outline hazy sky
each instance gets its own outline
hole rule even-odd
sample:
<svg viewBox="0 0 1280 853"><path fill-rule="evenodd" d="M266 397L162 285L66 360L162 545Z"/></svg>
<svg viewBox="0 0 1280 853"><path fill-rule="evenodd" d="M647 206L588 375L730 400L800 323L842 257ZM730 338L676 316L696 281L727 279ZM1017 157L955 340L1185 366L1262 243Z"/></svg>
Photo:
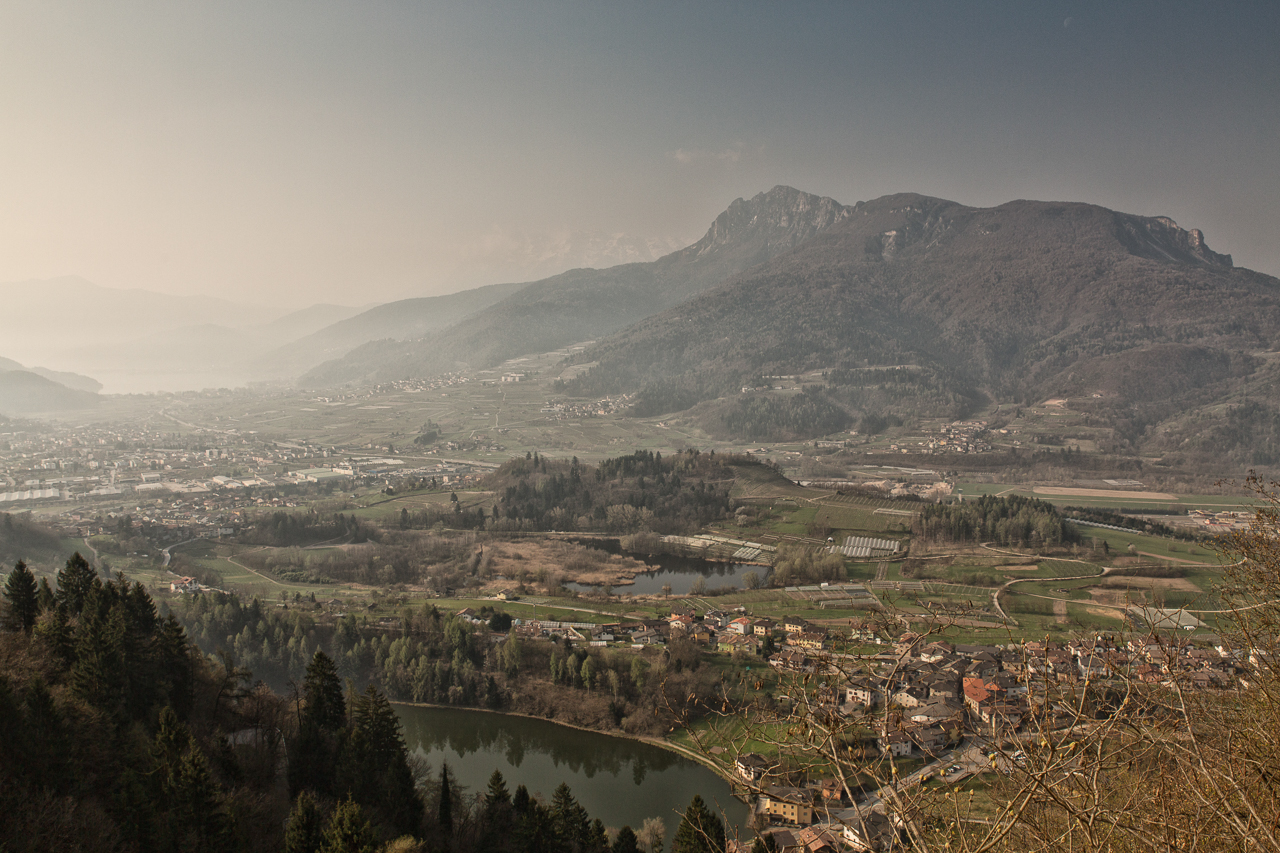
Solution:
<svg viewBox="0 0 1280 853"><path fill-rule="evenodd" d="M981 206L1018 198L1084 200L1134 213L1171 216L1244 265L1280 276L1280 3L620 2L598 3L254 2L3 2L0 11L0 281L76 274L107 286L294 302L333 301L349 304L449 291L518 275L560 245L597 234L691 242L732 199L785 183L848 203L909 190Z"/></svg>

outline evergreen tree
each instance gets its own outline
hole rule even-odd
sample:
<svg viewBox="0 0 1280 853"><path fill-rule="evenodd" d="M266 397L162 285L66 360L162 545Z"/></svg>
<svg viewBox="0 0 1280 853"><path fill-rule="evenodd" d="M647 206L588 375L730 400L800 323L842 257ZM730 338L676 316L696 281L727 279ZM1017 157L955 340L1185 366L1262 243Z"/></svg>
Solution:
<svg viewBox="0 0 1280 853"><path fill-rule="evenodd" d="M610 853L611 849L606 828L601 819L597 818L591 822L587 835L586 842L586 849L594 853Z"/></svg>
<svg viewBox="0 0 1280 853"><path fill-rule="evenodd" d="M504 778L499 770L495 769L490 777L485 797L485 808L490 811L503 807L510 807L511 799Z"/></svg>
<svg viewBox="0 0 1280 853"><path fill-rule="evenodd" d="M121 710L125 699L128 665L139 661L126 661L124 642L128 627L124 610L119 606L108 607L100 588L91 593L85 604L75 642L75 659L71 671L72 688L79 696L92 705L114 715Z"/></svg>
<svg viewBox="0 0 1280 853"><path fill-rule="evenodd" d="M164 683L168 701L180 720L187 719L193 702L196 671L196 662L192 654L192 647L181 624L172 613L160 624L155 641L155 652L158 670Z"/></svg>
<svg viewBox="0 0 1280 853"><path fill-rule="evenodd" d="M38 589L37 594L38 611L42 613L54 608L57 602L56 595L50 585L47 578L41 578Z"/></svg>
<svg viewBox="0 0 1280 853"><path fill-rule="evenodd" d="M360 805L349 797L336 807L324 835L323 843L320 849L321 853L374 853L376 845L373 829L365 817Z"/></svg>
<svg viewBox="0 0 1280 853"><path fill-rule="evenodd" d="M346 725L346 710L341 682L333 661L322 650L317 650L307 668L303 691L304 706L301 721L302 725L313 725L322 731L338 731Z"/></svg>
<svg viewBox="0 0 1280 853"><path fill-rule="evenodd" d="M695 795L685 813L674 838L671 853L724 853L726 837L723 822L705 804L700 795Z"/></svg>
<svg viewBox="0 0 1280 853"><path fill-rule="evenodd" d="M38 586L33 574L21 559L6 580L3 595L9 602L9 616L14 626L28 634L32 633L39 610L38 593Z"/></svg>
<svg viewBox="0 0 1280 853"><path fill-rule="evenodd" d="M590 825L587 813L575 799L567 783L562 782L555 790L552 797L551 812L554 829L565 850L585 850Z"/></svg>
<svg viewBox="0 0 1280 853"><path fill-rule="evenodd" d="M570 848L558 837L554 820L550 810L535 801L530 801L528 810L518 825L517 834L517 850L521 853L563 853Z"/></svg>
<svg viewBox="0 0 1280 853"><path fill-rule="evenodd" d="M297 797L289 817L285 837L284 853L318 853L324 841L324 826L317 801L309 791L303 791Z"/></svg>
<svg viewBox="0 0 1280 853"><path fill-rule="evenodd" d="M337 782L339 757L346 738L346 708L342 687L332 660L318 649L308 666L302 691L304 704L299 719L299 732L291 742L288 769L291 792L297 793L307 787L328 795L343 793Z"/></svg>
<svg viewBox="0 0 1280 853"><path fill-rule="evenodd" d="M501 772L495 769L489 780L486 792L484 796L480 830L479 849L484 852L509 849L512 829L514 825L514 810L512 801Z"/></svg>
<svg viewBox="0 0 1280 853"><path fill-rule="evenodd" d="M513 796L512 801L513 810L517 816L522 817L527 814L531 807L532 801L527 789L522 783L517 788Z"/></svg>
<svg viewBox="0 0 1280 853"><path fill-rule="evenodd" d="M77 551L67 561L64 569L60 570L57 576L57 593L58 601L66 606L70 613L79 615L92 591L101 587L101 582L96 572Z"/></svg>
<svg viewBox="0 0 1280 853"><path fill-rule="evenodd" d="M160 714L160 725L152 748L154 769L152 775L158 785L158 799L165 805L160 832L162 849L204 851L222 850L226 845L229 827L226 816L221 809L221 792L211 775L204 755L184 725L180 723L171 708L165 708Z"/></svg>
<svg viewBox="0 0 1280 853"><path fill-rule="evenodd" d="M55 791L64 791L73 781L68 775L71 749L70 734L64 716L43 680L37 677L33 679L26 692L24 718L12 726L5 726L8 736L14 738L32 782L39 787Z"/></svg>
<svg viewBox="0 0 1280 853"><path fill-rule="evenodd" d="M369 811L376 822L389 824L398 834L419 832L423 815L423 805L417 794L398 718L385 696L371 684L365 692L352 700L352 728L338 771L348 783L348 789L356 801Z"/></svg>
<svg viewBox="0 0 1280 853"><path fill-rule="evenodd" d="M453 816L452 795L450 785L448 767L447 763L442 763L440 775L440 788L437 813L437 822L447 847L453 833Z"/></svg>
<svg viewBox="0 0 1280 853"><path fill-rule="evenodd" d="M611 848L611 853L640 853L637 838L632 828L628 825L621 828L618 833Z"/></svg>

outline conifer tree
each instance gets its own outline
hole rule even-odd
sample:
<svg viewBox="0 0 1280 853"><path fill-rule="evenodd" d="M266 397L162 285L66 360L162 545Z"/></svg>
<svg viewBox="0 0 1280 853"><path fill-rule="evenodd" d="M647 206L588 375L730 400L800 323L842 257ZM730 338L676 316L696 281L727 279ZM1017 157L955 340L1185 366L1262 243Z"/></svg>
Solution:
<svg viewBox="0 0 1280 853"><path fill-rule="evenodd" d="M120 606L104 608L100 591L94 591L84 605L82 619L75 641L75 660L71 670L72 689L87 702L109 713L116 713L121 710L126 694L127 666L124 647L125 635L128 627L124 611Z"/></svg>
<svg viewBox="0 0 1280 853"><path fill-rule="evenodd" d="M504 848L509 844L514 814L512 801L501 772L495 769L489 780L484 798L481 819L481 828L480 849L484 851L499 850Z"/></svg>
<svg viewBox="0 0 1280 853"><path fill-rule="evenodd" d="M323 651L317 650L307 668L303 691L304 706L302 714L302 723L314 725L322 731L336 731L344 727L346 722L346 710L341 683L334 663Z"/></svg>
<svg viewBox="0 0 1280 853"><path fill-rule="evenodd" d="M57 576L57 593L58 601L66 606L70 613L79 615L93 591L101 587L101 582L96 572L77 551L67 561L64 569L60 570Z"/></svg>
<svg viewBox="0 0 1280 853"><path fill-rule="evenodd" d="M38 586L33 574L24 562L20 560L7 578L3 594L9 603L9 615L14 626L28 634L32 633L39 610L38 595Z"/></svg>
<svg viewBox="0 0 1280 853"><path fill-rule="evenodd" d="M586 840L586 849L594 853L610 853L611 847L606 829L601 819L597 818L591 821Z"/></svg>
<svg viewBox="0 0 1280 853"><path fill-rule="evenodd" d="M724 853L726 837L723 822L705 804L700 795L695 795L687 809L674 837L671 853Z"/></svg>
<svg viewBox="0 0 1280 853"><path fill-rule="evenodd" d="M285 837L285 853L317 853L324 841L324 827L317 801L310 792L304 790L297 797L289 817Z"/></svg>
<svg viewBox="0 0 1280 853"><path fill-rule="evenodd" d="M152 776L157 782L159 799L164 805L161 835L169 842L160 846L181 850L214 851L224 848L229 829L226 815L221 810L221 792L211 775L204 755L185 726L179 722L171 707L161 711L159 728L152 749L154 768Z"/></svg>
<svg viewBox="0 0 1280 853"><path fill-rule="evenodd" d="M419 831L423 815L423 805L417 793L398 718L385 696L371 684L366 691L352 702L352 716L353 726L342 765L342 773L350 782L350 790L354 798L377 817L385 820L400 834Z"/></svg>
<svg viewBox="0 0 1280 853"><path fill-rule="evenodd" d="M565 849L580 850L585 849L590 824L586 812L573 796L567 783L562 782L555 790L552 797L551 814L556 834L561 840Z"/></svg>
<svg viewBox="0 0 1280 853"><path fill-rule="evenodd" d="M25 713L19 726L5 728L9 737L14 737L23 755L23 763L27 768L35 785L55 791L63 791L71 781L66 774L70 763L71 741L65 718L43 680L34 678L25 693Z"/></svg>
<svg viewBox="0 0 1280 853"><path fill-rule="evenodd" d="M512 802L513 810L517 816L523 817L529 810L532 804L532 800L526 787L522 784L520 784L513 795Z"/></svg>
<svg viewBox="0 0 1280 853"><path fill-rule="evenodd" d="M57 604L56 595L50 585L47 578L41 578L37 593L38 610L42 613L51 609Z"/></svg>
<svg viewBox="0 0 1280 853"><path fill-rule="evenodd" d="M640 853L637 837L631 827L629 825L621 827L615 839L611 849L611 853Z"/></svg>
<svg viewBox="0 0 1280 853"><path fill-rule="evenodd" d="M485 806L487 810L493 810L502 807L511 805L511 799L504 778L499 770L495 769L489 780L485 797Z"/></svg>
<svg viewBox="0 0 1280 853"><path fill-rule="evenodd" d="M374 853L376 846L373 830L360 805L349 797L336 807L325 833L323 843L320 849L321 853Z"/></svg>
<svg viewBox="0 0 1280 853"><path fill-rule="evenodd" d="M447 763L442 763L440 775L440 788L437 815L437 821L439 829L443 836L446 846L453 833L452 795L450 785L448 767Z"/></svg>
<svg viewBox="0 0 1280 853"><path fill-rule="evenodd" d="M297 793L307 787L324 794L342 793L340 789L335 789L339 757L346 734L346 706L341 685L333 662L323 651L317 650L309 665L302 690L303 706L300 714L298 735L291 742L288 770L291 791Z"/></svg>

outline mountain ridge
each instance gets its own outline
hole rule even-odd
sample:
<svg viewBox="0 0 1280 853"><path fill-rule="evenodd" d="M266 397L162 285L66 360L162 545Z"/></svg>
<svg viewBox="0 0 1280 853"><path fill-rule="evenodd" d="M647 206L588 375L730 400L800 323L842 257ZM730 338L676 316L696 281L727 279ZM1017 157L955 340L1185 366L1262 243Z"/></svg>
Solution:
<svg viewBox="0 0 1280 853"><path fill-rule="evenodd" d="M472 367L488 367L529 352L547 351L615 331L703 290L748 267L802 243L848 216L850 209L832 200L778 185L747 200L738 198L714 220L700 241L651 262L624 264L599 270L578 269L525 285L472 317L423 341L400 343L376 341L355 349L343 359L325 363L304 375L299 382L311 386L366 380L382 381L451 370L461 361Z"/></svg>
<svg viewBox="0 0 1280 853"><path fill-rule="evenodd" d="M1228 398L1232 388L1260 380L1250 352L1273 349L1280 340L1280 280L1233 266L1230 257L1211 251L1202 232L1182 229L1166 217L1142 217L1083 203L1017 201L980 209L918 194L898 194L855 205L851 216L821 234L667 311L651 316L575 355L574 362L598 364L565 387L571 394L637 392L637 414L658 415L738 393L764 375L823 370L854 371L881 364L917 364L912 390L886 391L873 382L828 388L830 399L852 416L892 410L963 415L987 399L1030 400L1054 394L1095 393L1085 382L1123 371L1124 379L1096 391L1112 410L1140 408L1136 415L1144 423L1160 422L1179 406L1195 406L1197 394L1216 402ZM1134 394L1145 387L1166 389L1160 394Z"/></svg>

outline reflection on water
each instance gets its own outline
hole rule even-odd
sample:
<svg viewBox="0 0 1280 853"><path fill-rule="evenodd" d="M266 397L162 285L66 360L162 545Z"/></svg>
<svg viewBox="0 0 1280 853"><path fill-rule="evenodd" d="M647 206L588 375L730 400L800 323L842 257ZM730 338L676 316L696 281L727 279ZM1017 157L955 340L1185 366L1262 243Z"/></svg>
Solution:
<svg viewBox="0 0 1280 853"><path fill-rule="evenodd" d="M509 791L523 783L531 793L541 792L546 800L561 782L567 782L583 808L609 826L639 828L647 817L662 817L668 830L668 846L682 814L695 793L726 811L731 827L746 827L747 807L735 798L726 782L705 767L669 751L641 742L573 729L545 721L462 709L397 706L409 749L429 761L435 771L446 760L469 795L483 791L494 768L503 772Z"/></svg>
<svg viewBox="0 0 1280 853"><path fill-rule="evenodd" d="M726 586L744 588L743 576L753 571L763 583L771 570L768 566L710 561L697 558L666 555L641 558L637 555L629 554L655 569L639 574L634 579L634 584L619 585L614 588L615 592L623 594L660 594L665 585L670 585L672 594L687 594L700 577L708 589ZM569 582L567 588L581 592L599 591L599 587Z"/></svg>

